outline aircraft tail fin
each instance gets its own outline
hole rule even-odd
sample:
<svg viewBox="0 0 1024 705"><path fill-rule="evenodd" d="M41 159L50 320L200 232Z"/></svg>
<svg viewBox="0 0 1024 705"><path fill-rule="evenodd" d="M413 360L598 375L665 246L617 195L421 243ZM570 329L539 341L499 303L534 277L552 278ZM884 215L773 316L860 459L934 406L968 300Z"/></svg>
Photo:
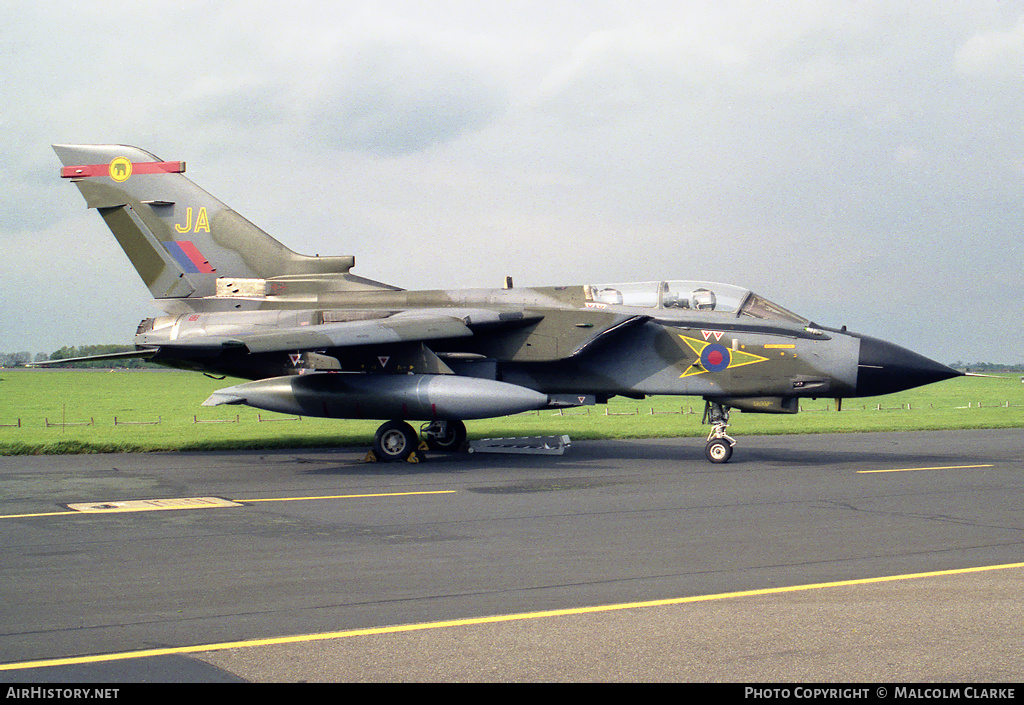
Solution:
<svg viewBox="0 0 1024 705"><path fill-rule="evenodd" d="M52 145L63 165L60 176L71 179L81 192L89 208L96 208L156 299L197 299L207 297L256 297L374 289L395 289L388 285L348 274L355 261L353 256L320 257L297 254L183 176L185 162L167 162L142 149L121 145Z"/></svg>

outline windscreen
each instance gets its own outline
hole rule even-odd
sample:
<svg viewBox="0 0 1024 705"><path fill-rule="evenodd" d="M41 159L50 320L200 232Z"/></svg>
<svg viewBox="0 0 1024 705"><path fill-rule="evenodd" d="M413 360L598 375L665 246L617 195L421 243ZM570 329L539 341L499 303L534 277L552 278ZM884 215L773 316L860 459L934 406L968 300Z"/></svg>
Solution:
<svg viewBox="0 0 1024 705"><path fill-rule="evenodd" d="M722 283L687 281L662 281L591 285L585 286L585 297L588 305L605 306L618 306L685 310L738 317L749 317L772 320L782 320L803 325L809 324L808 320L744 288Z"/></svg>

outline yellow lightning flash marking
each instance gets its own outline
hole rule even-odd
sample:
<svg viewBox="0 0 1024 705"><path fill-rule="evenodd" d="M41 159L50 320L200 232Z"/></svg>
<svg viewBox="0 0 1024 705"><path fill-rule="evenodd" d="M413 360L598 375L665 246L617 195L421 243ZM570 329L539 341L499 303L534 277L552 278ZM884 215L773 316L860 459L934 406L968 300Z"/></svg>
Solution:
<svg viewBox="0 0 1024 705"><path fill-rule="evenodd" d="M704 357L703 353L707 347L714 344L710 341L706 341L688 337L680 334L679 336L693 352L697 355L697 359L693 361L680 377L682 378L704 374L709 372L702 361ZM739 350L734 350L718 345L724 355L728 355L728 363L724 369L732 369L743 366L767 361L768 358Z"/></svg>

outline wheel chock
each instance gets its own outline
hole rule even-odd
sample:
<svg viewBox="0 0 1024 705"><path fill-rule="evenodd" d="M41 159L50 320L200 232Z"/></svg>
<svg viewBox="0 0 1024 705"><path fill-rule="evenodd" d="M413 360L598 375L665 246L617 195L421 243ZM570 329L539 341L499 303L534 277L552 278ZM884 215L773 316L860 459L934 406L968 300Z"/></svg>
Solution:
<svg viewBox="0 0 1024 705"><path fill-rule="evenodd" d="M420 463L425 459L421 454L420 449L416 449L418 450L412 453L406 458L406 462L411 463ZM363 462L367 463L371 463L382 462L376 455L372 448L365 457Z"/></svg>

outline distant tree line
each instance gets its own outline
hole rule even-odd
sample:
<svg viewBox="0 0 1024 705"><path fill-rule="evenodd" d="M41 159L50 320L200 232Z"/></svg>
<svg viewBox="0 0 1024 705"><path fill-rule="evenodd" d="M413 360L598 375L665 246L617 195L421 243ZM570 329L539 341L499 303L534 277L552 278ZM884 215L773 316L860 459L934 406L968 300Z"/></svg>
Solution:
<svg viewBox="0 0 1024 705"><path fill-rule="evenodd" d="M21 351L17 352L0 352L0 366L5 367L11 367L20 366L33 361L43 361L49 359L49 355L45 353L38 353L34 355L28 351Z"/></svg>
<svg viewBox="0 0 1024 705"><path fill-rule="evenodd" d="M1024 371L1024 363L1012 364L989 363L983 362L967 363L958 360L958 361L949 365L953 369L970 372L981 373L1020 372Z"/></svg>
<svg viewBox="0 0 1024 705"><path fill-rule="evenodd" d="M101 345L65 346L49 354L40 352L34 354L28 351L10 352L0 352L0 367L18 367L30 362L64 359L130 351L136 348L132 345L99 344ZM70 363L60 366L64 368L95 368L110 369L159 368L160 366L141 359L133 358L125 359Z"/></svg>

